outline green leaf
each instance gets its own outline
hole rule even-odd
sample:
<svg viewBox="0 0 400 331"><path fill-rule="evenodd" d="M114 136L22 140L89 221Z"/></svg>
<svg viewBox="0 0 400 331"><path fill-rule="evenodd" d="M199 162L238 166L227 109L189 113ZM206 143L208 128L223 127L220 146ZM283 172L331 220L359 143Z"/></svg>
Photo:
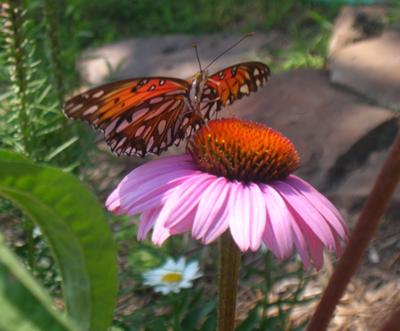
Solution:
<svg viewBox="0 0 400 331"><path fill-rule="evenodd" d="M207 317L216 306L216 300L211 299L211 300L207 302L203 302L201 306L197 306L189 311L185 317L182 323L182 326L183 330L194 330L197 325ZM193 306L193 302L192 301L191 306Z"/></svg>
<svg viewBox="0 0 400 331"><path fill-rule="evenodd" d="M42 232L46 237L53 254L59 266L64 282L64 296L68 314L78 327L85 331L104 331L110 326L116 301L117 281L116 249L102 209L99 205L94 195L87 190L76 178L69 174L52 167L36 165L19 157L12 153L0 150L0 194L12 201L17 206L31 219L39 225Z"/></svg>
<svg viewBox="0 0 400 331"><path fill-rule="evenodd" d="M237 331L247 331L256 330L254 329L258 326L260 319L260 314L259 316L260 308L257 304L249 313L246 319L238 326Z"/></svg>
<svg viewBox="0 0 400 331"><path fill-rule="evenodd" d="M5 331L44 331L48 330L57 331L74 331L78 330L69 322L56 310L52 306L51 300L46 293L28 272L22 264L4 244L1 236L0 238L0 305L1 309L0 316L0 330Z"/></svg>
<svg viewBox="0 0 400 331"><path fill-rule="evenodd" d="M79 138L75 136L65 142L54 150L47 156L45 157L45 161L49 161L61 153L66 149L76 142Z"/></svg>

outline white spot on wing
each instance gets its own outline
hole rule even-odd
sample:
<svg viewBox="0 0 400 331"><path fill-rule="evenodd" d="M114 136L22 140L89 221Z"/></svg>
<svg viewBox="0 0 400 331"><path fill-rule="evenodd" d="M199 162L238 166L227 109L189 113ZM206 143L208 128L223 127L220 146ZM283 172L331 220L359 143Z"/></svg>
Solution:
<svg viewBox="0 0 400 331"><path fill-rule="evenodd" d="M95 105L90 107L82 113L84 114L82 115L86 116L91 114L97 111L99 107L98 105Z"/></svg>
<svg viewBox="0 0 400 331"><path fill-rule="evenodd" d="M164 132L166 125L167 121L164 119L160 121L158 125L158 132L160 135Z"/></svg>
<svg viewBox="0 0 400 331"><path fill-rule="evenodd" d="M249 94L249 92L250 92L248 87L247 84L245 84L240 87L240 92L245 94Z"/></svg>
<svg viewBox="0 0 400 331"><path fill-rule="evenodd" d="M133 113L132 118L132 122L133 122L145 115L149 110L151 108L147 107L145 108L143 108L138 110Z"/></svg>
<svg viewBox="0 0 400 331"><path fill-rule="evenodd" d="M118 120L118 118L114 119L105 129L105 136L107 137L114 129Z"/></svg>
<svg viewBox="0 0 400 331"><path fill-rule="evenodd" d="M92 95L93 98L99 98L100 97L105 93L104 90L101 90Z"/></svg>
<svg viewBox="0 0 400 331"><path fill-rule="evenodd" d="M154 137L152 137L154 136L150 137L149 142L148 142L146 147L146 151L150 151L154 143Z"/></svg>
<svg viewBox="0 0 400 331"><path fill-rule="evenodd" d="M122 146L125 142L127 139L127 137L123 137L118 143L116 146L117 149L121 147L122 147Z"/></svg>
<svg viewBox="0 0 400 331"><path fill-rule="evenodd" d="M79 104L75 106L68 112L71 114L77 111L83 107L83 104Z"/></svg>
<svg viewBox="0 0 400 331"><path fill-rule="evenodd" d="M151 99L150 102L150 104L155 104L161 102L164 98L160 96L161 97L156 97Z"/></svg>
<svg viewBox="0 0 400 331"><path fill-rule="evenodd" d="M253 74L256 76L260 75L260 70L259 72L258 68L255 68Z"/></svg>
<svg viewBox="0 0 400 331"><path fill-rule="evenodd" d="M118 133L124 131L122 130L126 129L130 124L131 123L126 120L124 120L121 124L120 123L116 129L117 134Z"/></svg>
<svg viewBox="0 0 400 331"><path fill-rule="evenodd" d="M146 127L147 126L143 125L137 129L135 133L135 137L137 137L141 135L145 129Z"/></svg>

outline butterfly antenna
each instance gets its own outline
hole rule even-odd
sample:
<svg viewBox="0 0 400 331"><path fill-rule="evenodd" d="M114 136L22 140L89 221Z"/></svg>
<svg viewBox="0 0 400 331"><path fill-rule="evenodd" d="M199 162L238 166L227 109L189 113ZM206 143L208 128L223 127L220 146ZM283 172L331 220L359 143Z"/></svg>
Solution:
<svg viewBox="0 0 400 331"><path fill-rule="evenodd" d="M212 60L204 69L205 70L208 68L216 61L221 57L224 55L239 44L244 40L249 37L253 36L254 34L254 32L249 32L251 33L248 33L241 38L230 47L227 49L222 53Z"/></svg>
<svg viewBox="0 0 400 331"><path fill-rule="evenodd" d="M193 43L192 46L194 48L197 60L199 65L200 71L201 72L204 70L202 69L200 60L198 52L197 44L195 43Z"/></svg>

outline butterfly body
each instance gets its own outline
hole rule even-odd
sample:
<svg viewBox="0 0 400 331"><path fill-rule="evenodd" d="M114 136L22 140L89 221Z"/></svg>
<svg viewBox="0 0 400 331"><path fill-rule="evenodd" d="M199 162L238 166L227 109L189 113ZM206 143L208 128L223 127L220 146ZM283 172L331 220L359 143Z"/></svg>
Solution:
<svg viewBox="0 0 400 331"><path fill-rule="evenodd" d="M200 71L188 80L168 77L149 77L129 79L107 84L87 91L68 100L65 105L64 111L67 117L82 120L103 131L106 140L114 153L121 154L144 156L148 153L159 154L173 144L177 144L190 135L225 106L256 90L267 82L270 72L269 67L260 62L246 62L229 67L209 76L206 70Z"/></svg>

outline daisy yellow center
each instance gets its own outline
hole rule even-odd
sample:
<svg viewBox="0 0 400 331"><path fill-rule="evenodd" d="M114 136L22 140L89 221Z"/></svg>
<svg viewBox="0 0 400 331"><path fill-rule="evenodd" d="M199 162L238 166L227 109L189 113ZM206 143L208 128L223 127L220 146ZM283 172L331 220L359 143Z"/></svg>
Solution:
<svg viewBox="0 0 400 331"><path fill-rule="evenodd" d="M249 121L245 121L237 119L223 119L210 121L195 134L189 143L188 150L201 170L218 176L222 176L232 180L236 180L244 182L267 182L273 180L285 178L299 167L300 160L295 147L290 140L278 132L261 124Z"/></svg>
<svg viewBox="0 0 400 331"><path fill-rule="evenodd" d="M182 274L176 272L173 272L166 274L162 277L162 281L168 283L173 283L180 282L182 279Z"/></svg>

